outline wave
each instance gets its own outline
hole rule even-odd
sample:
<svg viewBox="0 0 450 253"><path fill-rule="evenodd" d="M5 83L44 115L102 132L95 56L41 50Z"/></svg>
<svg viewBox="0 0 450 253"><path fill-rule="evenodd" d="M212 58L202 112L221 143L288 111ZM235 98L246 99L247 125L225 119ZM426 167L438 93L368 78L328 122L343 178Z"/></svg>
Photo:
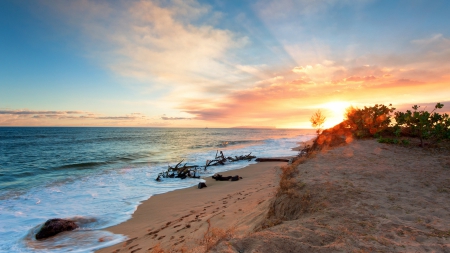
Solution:
<svg viewBox="0 0 450 253"><path fill-rule="evenodd" d="M123 156L117 156L110 159L106 161L97 161L85 162L69 164L64 165L53 168L51 168L55 170L68 169L91 169L100 167L113 164L122 162L129 163L135 160L150 157L154 154L152 153L137 153L135 154L130 154Z"/></svg>
<svg viewBox="0 0 450 253"><path fill-rule="evenodd" d="M261 144L265 141L263 140L232 140L228 141L227 140L223 141L219 141L218 145L217 143L216 146L217 147L222 147L238 145L254 145Z"/></svg>
<svg viewBox="0 0 450 253"><path fill-rule="evenodd" d="M73 168L78 169L89 169L93 167L96 167L104 165L111 164L108 162L86 162L82 163L78 163L63 165L52 169L55 169L53 170L66 169L71 169Z"/></svg>

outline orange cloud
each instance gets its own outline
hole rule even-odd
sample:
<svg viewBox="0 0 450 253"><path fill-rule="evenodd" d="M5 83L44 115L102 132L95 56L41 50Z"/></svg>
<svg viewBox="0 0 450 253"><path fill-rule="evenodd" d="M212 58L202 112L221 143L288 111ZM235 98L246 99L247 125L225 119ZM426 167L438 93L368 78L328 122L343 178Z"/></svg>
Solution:
<svg viewBox="0 0 450 253"><path fill-rule="evenodd" d="M372 75L369 76L363 76L365 77L356 76L351 76L347 78L344 79L344 81L351 82L365 82L375 80L378 78Z"/></svg>
<svg viewBox="0 0 450 253"><path fill-rule="evenodd" d="M117 116L106 116L83 111L50 111L28 110L0 110L0 125L19 126L27 125L42 126L78 125L89 125L93 126L104 125L119 125L132 123L136 124L140 124L150 119L148 117L140 113L132 113L127 115ZM119 123L120 121L124 123Z"/></svg>

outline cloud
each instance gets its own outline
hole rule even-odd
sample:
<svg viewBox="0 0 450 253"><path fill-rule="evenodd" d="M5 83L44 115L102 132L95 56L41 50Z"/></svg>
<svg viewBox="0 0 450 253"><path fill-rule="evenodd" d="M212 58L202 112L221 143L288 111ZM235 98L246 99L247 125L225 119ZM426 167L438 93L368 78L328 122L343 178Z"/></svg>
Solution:
<svg viewBox="0 0 450 253"><path fill-rule="evenodd" d="M310 65L308 65L304 67L302 66L298 66L293 68L292 71L292 72L297 73L306 73L307 71L312 69L312 66Z"/></svg>
<svg viewBox="0 0 450 253"><path fill-rule="evenodd" d="M172 117L162 116L161 119L164 120L191 120L194 118L179 117Z"/></svg>
<svg viewBox="0 0 450 253"><path fill-rule="evenodd" d="M104 2L86 0L72 2L68 4L58 4L54 8L67 16L72 25L78 28L90 43L86 45L88 51L104 65L118 75L135 79L145 83L151 88L166 88L170 86L178 89L192 92L199 89L225 83L232 81L241 75L236 72L232 50L242 47L247 43L248 38L236 34L231 31L214 27L208 24L209 19L217 16L209 7L192 0L182 1L178 0L166 1L156 1L144 0ZM196 85L194 90L191 85L188 90L185 84Z"/></svg>
<svg viewBox="0 0 450 253"><path fill-rule="evenodd" d="M278 83L283 80L284 80L284 76L277 76L264 80L259 81L255 83L258 86L262 86L273 85Z"/></svg>
<svg viewBox="0 0 450 253"><path fill-rule="evenodd" d="M344 81L349 82L365 82L375 80L378 78L372 75L369 76L362 76L364 77L356 76L351 76L344 79Z"/></svg>
<svg viewBox="0 0 450 253"><path fill-rule="evenodd" d="M72 124L83 125L97 125L102 123L106 123L114 125L119 121L133 122L137 123L149 120L148 117L140 113L134 113L118 116L107 116L89 112L81 111L53 111L31 110L24 109L22 110L16 110L4 109L0 111L0 125L68 125Z"/></svg>
<svg viewBox="0 0 450 253"><path fill-rule="evenodd" d="M19 115L59 115L78 114L83 114L87 112L82 111L43 111L23 110L0 110L0 114Z"/></svg>
<svg viewBox="0 0 450 253"><path fill-rule="evenodd" d="M448 41L448 40L444 38L442 34L436 34L429 38L413 40L411 42L412 44L421 45L428 45L433 44L444 41Z"/></svg>
<svg viewBox="0 0 450 253"><path fill-rule="evenodd" d="M301 113L299 108L306 104L306 100L309 95L302 85L308 83L305 81L300 81L296 80L295 82L287 81L279 82L275 85L259 86L243 90L233 92L221 100L214 103L208 100L189 100L182 104L179 109L187 113L194 115L195 119L219 123L225 125L231 126L244 125L273 125L276 121L278 125L283 122L291 121Z"/></svg>

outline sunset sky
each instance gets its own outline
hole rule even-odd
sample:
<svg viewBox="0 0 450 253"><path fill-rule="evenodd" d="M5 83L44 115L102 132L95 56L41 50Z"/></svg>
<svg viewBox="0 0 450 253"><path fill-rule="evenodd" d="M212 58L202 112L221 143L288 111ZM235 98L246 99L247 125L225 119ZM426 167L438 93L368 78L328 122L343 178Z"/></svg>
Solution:
<svg viewBox="0 0 450 253"><path fill-rule="evenodd" d="M43 0L1 0L0 5L0 126L90 126L211 127L268 126L282 128L310 128L310 116L319 108L327 115L327 127L342 121L344 109L351 105L359 107L381 103L390 104L399 109L409 108L415 104L422 104L423 108L432 109L437 102L445 103L441 112L450 112L450 0L257 0L213 0L125 1L79 0L75 1Z"/></svg>

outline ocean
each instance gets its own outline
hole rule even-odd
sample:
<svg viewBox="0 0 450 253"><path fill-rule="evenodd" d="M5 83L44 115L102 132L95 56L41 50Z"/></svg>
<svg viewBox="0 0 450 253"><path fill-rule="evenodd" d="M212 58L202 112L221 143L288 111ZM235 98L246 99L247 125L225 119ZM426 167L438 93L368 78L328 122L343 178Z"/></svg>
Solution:
<svg viewBox="0 0 450 253"><path fill-rule="evenodd" d="M298 154L290 149L314 137L314 130L282 129L220 129L132 128L49 127L0 127L0 252L91 252L97 249L123 241L126 237L106 232L104 228L121 223L129 219L140 203L153 195L197 185L201 179L163 179L162 183L155 180L159 173L183 160L189 165L204 165L207 159L213 159L218 149L226 156L237 156L250 154L261 157L289 156ZM40 241L34 239L35 232L45 221L52 218L67 218L76 220L81 227L63 236ZM239 161L220 166L210 167L200 176L210 176L216 173L240 168L255 162Z"/></svg>

